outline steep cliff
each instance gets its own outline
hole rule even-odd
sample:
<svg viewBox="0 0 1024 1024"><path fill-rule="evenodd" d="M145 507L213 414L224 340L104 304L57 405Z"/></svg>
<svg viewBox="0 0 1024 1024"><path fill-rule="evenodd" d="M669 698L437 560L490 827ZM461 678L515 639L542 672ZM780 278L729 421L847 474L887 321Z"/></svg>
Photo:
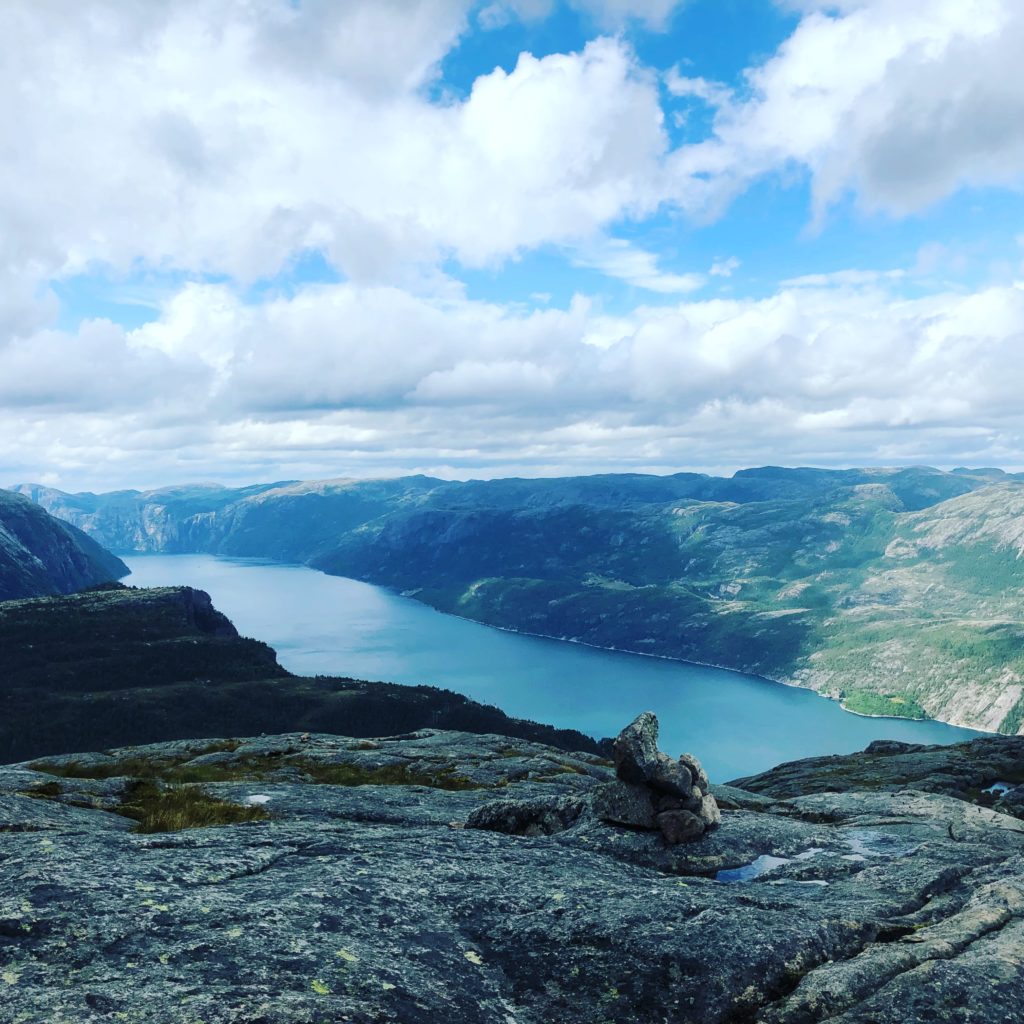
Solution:
<svg viewBox="0 0 1024 1024"><path fill-rule="evenodd" d="M51 515L22 495L0 489L0 601L39 595L69 593L122 577L128 573L127 566L79 529Z"/></svg>
<svg viewBox="0 0 1024 1024"><path fill-rule="evenodd" d="M4 652L0 683L0 760L57 754L71 750L215 735L238 731L318 730L360 735L401 732L430 725L478 731L499 731L581 749L597 750L597 743L582 734L509 718L497 709L433 687L410 687L348 679L293 677L278 664L274 650L259 641L239 637L231 622L214 608L207 593L189 588L135 589L113 586L70 596L0 602L0 651Z"/></svg>

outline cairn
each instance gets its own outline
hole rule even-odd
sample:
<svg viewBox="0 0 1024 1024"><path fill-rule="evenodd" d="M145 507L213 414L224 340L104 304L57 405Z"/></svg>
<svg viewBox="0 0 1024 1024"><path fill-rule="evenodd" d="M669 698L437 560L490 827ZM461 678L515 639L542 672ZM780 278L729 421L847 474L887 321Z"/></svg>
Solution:
<svg viewBox="0 0 1024 1024"><path fill-rule="evenodd" d="M644 712L620 733L614 742L614 759L617 779L595 789L592 802L593 813L604 822L643 830L660 831L669 846L694 841L719 824L721 817L716 801L709 791L709 780L698 759L690 754L682 754L677 762L657 749L658 721L652 712Z"/></svg>

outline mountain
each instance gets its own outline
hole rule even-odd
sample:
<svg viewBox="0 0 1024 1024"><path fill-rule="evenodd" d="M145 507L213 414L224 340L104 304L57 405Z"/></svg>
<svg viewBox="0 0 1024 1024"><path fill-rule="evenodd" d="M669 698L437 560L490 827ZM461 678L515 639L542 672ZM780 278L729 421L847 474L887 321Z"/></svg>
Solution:
<svg viewBox="0 0 1024 1024"><path fill-rule="evenodd" d="M322 570L390 587L438 608L490 624L608 647L709 663L811 688L860 713L934 718L969 727L1015 734L1024 728L1024 541L1015 524L1024 521L1024 478L991 469L942 471L930 468L829 470L764 467L721 478L694 473L660 477L629 474L557 479L453 482L414 477L383 481L328 481L269 485L233 491L211 486L101 495L66 495L29 486L21 489L116 550L191 551L302 561Z"/></svg>
<svg viewBox="0 0 1024 1024"><path fill-rule="evenodd" d="M1024 823L1005 796L994 809L980 790L1024 773L1024 740L998 736L945 749L874 745L857 757L799 762L736 785L709 787L722 810L720 825L694 841L668 847L658 832L616 824L606 811L612 770L598 758L508 736L428 729L374 740L315 733L225 737L88 752L0 768L0 982L8 1021L307 1024L315 1021L570 1024L1004 1024L1019 1021L1024 997Z"/></svg>
<svg viewBox="0 0 1024 1024"><path fill-rule="evenodd" d="M598 751L597 743L583 734L509 718L498 710L444 690L345 679L293 677L278 664L274 650L261 642L240 637L231 622L215 609L208 594L187 587L138 589L113 584L76 595L0 602L0 650L4 655L0 680L0 760L11 760L134 743L281 730L337 732L353 735L397 733L428 726L510 734L576 749Z"/></svg>
<svg viewBox="0 0 1024 1024"><path fill-rule="evenodd" d="M38 504L19 494L0 489L0 601L16 598L72 592L127 575L129 570L121 560L112 555L79 529L45 512Z"/></svg>

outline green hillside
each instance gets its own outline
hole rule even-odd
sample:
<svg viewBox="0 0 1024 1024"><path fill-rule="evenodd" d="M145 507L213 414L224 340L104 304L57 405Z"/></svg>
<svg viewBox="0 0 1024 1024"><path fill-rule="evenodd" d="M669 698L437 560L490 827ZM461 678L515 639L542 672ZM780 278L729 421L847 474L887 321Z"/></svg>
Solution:
<svg viewBox="0 0 1024 1024"><path fill-rule="evenodd" d="M560 479L447 482L418 477L387 481L337 481L276 485L235 492L206 488L84 497L32 490L33 496L118 550L198 551L303 561L326 571L391 587L438 608L495 625L616 648L721 665L816 689L860 713L936 718L959 725L1015 733L1024 729L1024 481L996 470L825 470L766 467L720 478L688 473L665 477L618 475Z"/></svg>

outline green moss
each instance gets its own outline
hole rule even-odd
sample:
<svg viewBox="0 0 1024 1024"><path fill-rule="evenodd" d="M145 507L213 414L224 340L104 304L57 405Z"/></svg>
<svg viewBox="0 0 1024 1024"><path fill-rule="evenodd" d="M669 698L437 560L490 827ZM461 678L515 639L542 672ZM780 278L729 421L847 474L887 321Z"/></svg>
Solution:
<svg viewBox="0 0 1024 1024"><path fill-rule="evenodd" d="M206 765L184 770L178 766L197 757L216 752L233 751L241 745L239 741L219 741L189 752L185 758L180 760L137 757L125 757L108 762L87 764L73 761L62 763L49 762L44 760L33 762L29 766L32 770L64 778L107 779L118 777L143 778L165 778L172 773L179 773L175 781L188 782L215 781L205 776Z"/></svg>

